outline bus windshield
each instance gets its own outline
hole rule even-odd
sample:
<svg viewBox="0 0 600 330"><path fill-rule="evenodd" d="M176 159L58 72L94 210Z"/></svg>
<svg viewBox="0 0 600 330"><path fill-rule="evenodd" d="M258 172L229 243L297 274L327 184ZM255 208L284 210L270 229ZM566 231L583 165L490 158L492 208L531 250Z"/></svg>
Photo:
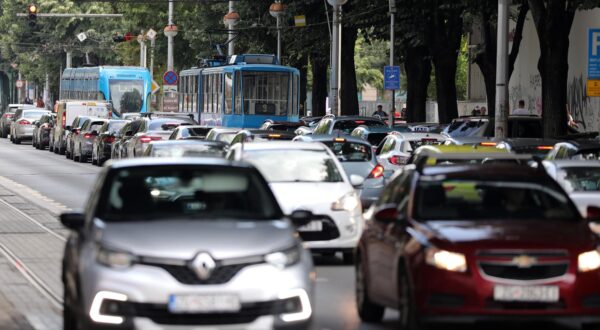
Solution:
<svg viewBox="0 0 600 330"><path fill-rule="evenodd" d="M245 114L287 116L290 102L290 94L289 87L291 76L289 72L243 72L244 104Z"/></svg>
<svg viewBox="0 0 600 330"><path fill-rule="evenodd" d="M133 112L141 112L143 105L143 98L144 84L143 80L110 80L109 84L110 88L110 97L115 110L118 114Z"/></svg>

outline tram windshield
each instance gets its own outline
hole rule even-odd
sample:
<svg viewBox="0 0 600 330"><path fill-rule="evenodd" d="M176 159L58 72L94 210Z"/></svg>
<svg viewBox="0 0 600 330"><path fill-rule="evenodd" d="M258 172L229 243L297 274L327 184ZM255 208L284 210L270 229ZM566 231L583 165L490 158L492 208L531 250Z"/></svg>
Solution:
<svg viewBox="0 0 600 330"><path fill-rule="evenodd" d="M116 112L118 113L141 112L143 105L143 98L144 84L143 80L110 80L109 84L110 88L110 95L113 106Z"/></svg>
<svg viewBox="0 0 600 330"><path fill-rule="evenodd" d="M291 74L288 72L261 72L243 71L244 105L244 110L246 114L281 116L287 116L290 110L291 103L290 94Z"/></svg>

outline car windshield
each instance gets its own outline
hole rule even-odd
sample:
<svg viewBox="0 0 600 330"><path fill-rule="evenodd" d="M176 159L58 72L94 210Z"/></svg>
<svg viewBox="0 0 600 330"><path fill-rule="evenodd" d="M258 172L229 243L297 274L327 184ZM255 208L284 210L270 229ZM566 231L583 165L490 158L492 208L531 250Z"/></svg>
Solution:
<svg viewBox="0 0 600 330"><path fill-rule="evenodd" d="M217 145L210 145L199 144L195 145L175 145L153 146L151 156L156 157L217 157L221 158L224 157L224 151L222 147Z"/></svg>
<svg viewBox="0 0 600 330"><path fill-rule="evenodd" d="M337 120L334 125L334 130L340 131L346 134L351 134L352 131L359 126L376 127L385 127L385 123L381 121L377 120Z"/></svg>
<svg viewBox="0 0 600 330"><path fill-rule="evenodd" d="M46 111L27 111L23 112L23 117L26 118L30 119L37 118L42 118L40 117L49 112Z"/></svg>
<svg viewBox="0 0 600 330"><path fill-rule="evenodd" d="M440 141L434 138L430 139L426 138L425 138L418 140L408 141L412 150L416 150L418 148L422 146L429 145L441 145L443 141Z"/></svg>
<svg viewBox="0 0 600 330"><path fill-rule="evenodd" d="M230 144L234 138L236 134L236 132L225 132L219 134L216 139L217 141L224 142L228 144Z"/></svg>
<svg viewBox="0 0 600 330"><path fill-rule="evenodd" d="M260 170L269 182L342 182L343 178L334 161L327 152L320 150L289 150L271 149L273 150L246 151L244 155L244 160L251 162Z"/></svg>
<svg viewBox="0 0 600 330"><path fill-rule="evenodd" d="M261 220L281 218L281 211L268 188L253 171L202 166L150 166L152 167L120 170L107 178L98 208L97 216L107 222L120 222L140 220L190 218L196 220L208 220L220 218Z"/></svg>
<svg viewBox="0 0 600 330"><path fill-rule="evenodd" d="M490 121L486 120L476 119L478 120L458 120L454 121L450 124L446 130L446 133L453 138L460 137L479 136L483 136Z"/></svg>
<svg viewBox="0 0 600 330"><path fill-rule="evenodd" d="M109 131L112 133L118 132L121 129L127 124L127 121L123 121L121 122L111 122L109 126Z"/></svg>
<svg viewBox="0 0 600 330"><path fill-rule="evenodd" d="M341 142L329 141L323 143L330 148L340 161L345 162L367 162L371 160L372 148L366 144L349 142Z"/></svg>
<svg viewBox="0 0 600 330"><path fill-rule="evenodd" d="M110 97L114 108L117 113L140 112L142 109L143 104L144 86L143 80L110 80L109 84L110 88Z"/></svg>
<svg viewBox="0 0 600 330"><path fill-rule="evenodd" d="M526 182L458 180L448 180L432 176L423 176L418 184L416 192L415 217L422 220L559 220L570 220L579 219L577 211L572 207L567 196L562 192L554 187L533 182Z"/></svg>
<svg viewBox="0 0 600 330"><path fill-rule="evenodd" d="M567 167L559 170L558 173L558 178L562 181L566 191L569 192L581 192L583 191L596 192L600 191L600 167Z"/></svg>

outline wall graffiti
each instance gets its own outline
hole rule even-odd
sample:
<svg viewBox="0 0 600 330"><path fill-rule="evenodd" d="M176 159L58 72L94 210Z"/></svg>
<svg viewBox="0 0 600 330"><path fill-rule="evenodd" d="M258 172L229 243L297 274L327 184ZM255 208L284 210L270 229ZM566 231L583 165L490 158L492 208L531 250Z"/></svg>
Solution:
<svg viewBox="0 0 600 330"><path fill-rule="evenodd" d="M567 102L573 118L580 126L580 130L585 131L597 131L599 126L600 116L599 118L598 108L599 102L597 98L591 98L587 96L586 85L586 78L581 74L579 77L574 78L569 82L567 92Z"/></svg>

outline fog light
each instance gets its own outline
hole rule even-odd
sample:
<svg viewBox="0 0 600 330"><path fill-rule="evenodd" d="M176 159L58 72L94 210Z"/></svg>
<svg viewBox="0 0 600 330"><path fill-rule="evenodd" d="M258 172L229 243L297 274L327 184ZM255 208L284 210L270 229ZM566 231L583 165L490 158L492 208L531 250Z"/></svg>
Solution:
<svg viewBox="0 0 600 330"><path fill-rule="evenodd" d="M123 294L114 292L106 291L99 291L95 296L92 303L89 314L92 321L99 323L110 324L118 325L124 323L124 318L121 316L108 315L102 314L101 309L104 302L108 300L123 302L127 301L127 296Z"/></svg>
<svg viewBox="0 0 600 330"><path fill-rule="evenodd" d="M293 308L300 311L297 312L280 314L280 318L285 322L294 322L308 320L312 314L312 310L309 298L307 292L303 289L295 289L279 295L279 299L284 300L292 298L296 298L299 303L295 303L291 299L292 303L286 305L286 310L290 310L287 308Z"/></svg>

